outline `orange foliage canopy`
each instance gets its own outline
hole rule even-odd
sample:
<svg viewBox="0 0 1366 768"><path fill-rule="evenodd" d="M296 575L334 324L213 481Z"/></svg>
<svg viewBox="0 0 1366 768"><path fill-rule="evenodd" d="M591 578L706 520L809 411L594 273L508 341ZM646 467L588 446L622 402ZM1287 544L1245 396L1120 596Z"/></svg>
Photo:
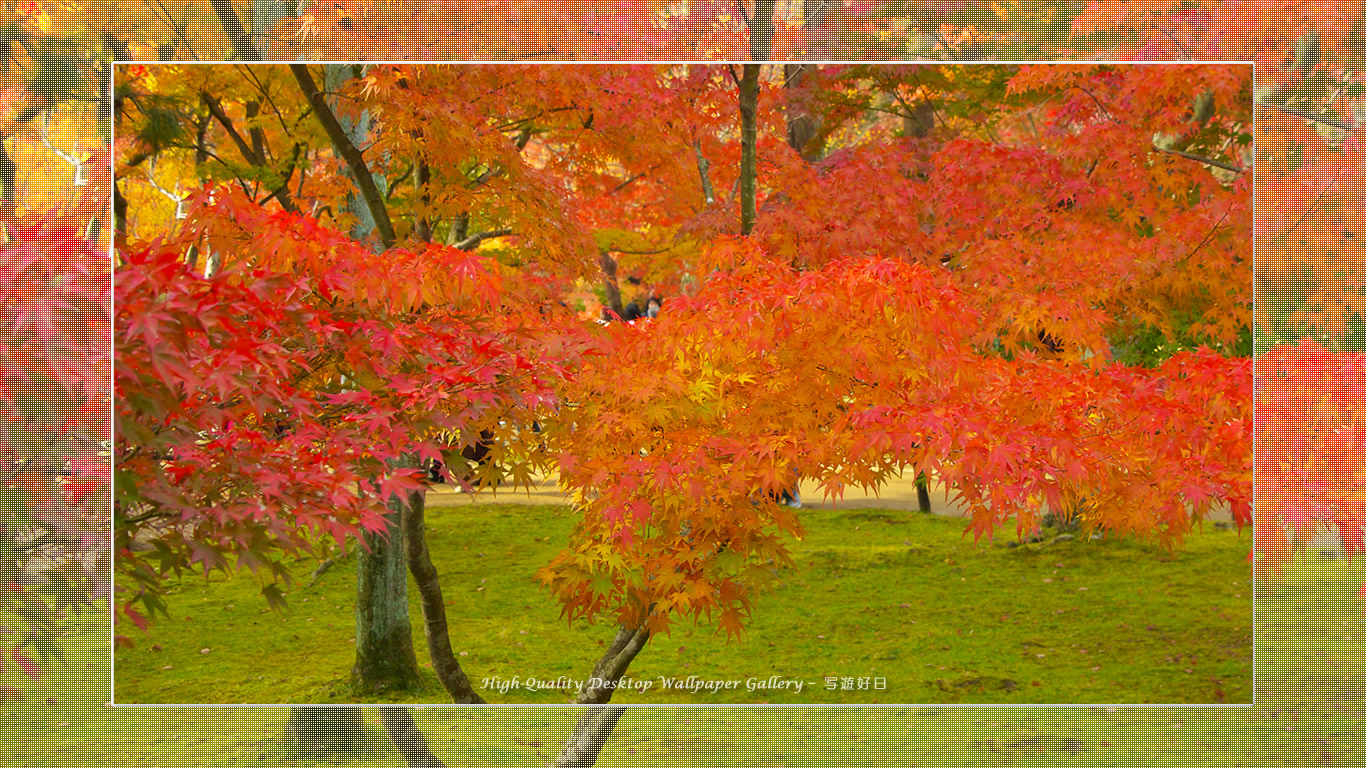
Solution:
<svg viewBox="0 0 1366 768"><path fill-rule="evenodd" d="M564 552L539 573L571 619L602 617L656 631L709 616L734 635L802 527L796 513L768 499L798 470L834 499L850 484L872 489L900 470L934 474L968 503L974 537L989 536L1014 516L1018 533L1036 528L1042 504L1104 530L1156 536L1173 545L1219 503L1242 525L1251 520L1250 257L1249 68L1236 66L943 68L832 66L813 71L800 90L773 76L759 93L759 225L749 237L736 237L738 169L734 74L723 67L429 67L386 64L343 86L338 112L376 126L363 155L387 181L385 196L399 245L380 254L343 236L352 184L279 68L252 67L249 85L217 70L136 73L127 87L205 105L204 132L250 162L211 161L161 146L160 187L210 182L187 223L164 234L157 215L139 219L119 273L118 457L140 484L123 494L125 542L155 523L161 564L125 548L125 566L153 593L162 571L188 565L259 564L263 549L375 527L385 497L415 487L415 473L384 464L405 452L435 459L444 441L492 430L513 480L556 469L583 516ZM564 307L615 279L667 292L665 312L647 323L596 325L597 303ZM150 127L120 141L131 217L153 201L129 160L156 148ZM799 154L786 138L796 115L812 120L817 138ZM310 172L264 168L255 140L279 157L306 158ZM932 131L906 128L920 101L935 105ZM222 274L198 277L206 253L223 259ZM282 211L281 177L298 213Z"/></svg>

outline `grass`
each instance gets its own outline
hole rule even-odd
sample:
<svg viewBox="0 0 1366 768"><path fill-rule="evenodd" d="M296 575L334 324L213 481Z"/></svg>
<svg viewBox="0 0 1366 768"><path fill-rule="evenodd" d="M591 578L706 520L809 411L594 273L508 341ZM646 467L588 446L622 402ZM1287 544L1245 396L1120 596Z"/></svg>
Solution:
<svg viewBox="0 0 1366 768"><path fill-rule="evenodd" d="M1258 589L1257 708L1056 709L901 707L845 709L643 709L630 711L621 721L598 764L603 767L653 765L763 768L821 766L1113 766L1117 765L1251 767L1353 766L1366 764L1366 750L1358 736L1366 726L1366 700L1360 639L1366 636L1366 618L1356 594L1366 576L1366 563L1307 557ZM403 765L392 749L381 744L375 754L304 760L286 753L279 741L288 709L109 709L98 704L108 692L108 631L98 617L87 617L71 626L66 664L28 687L26 704L6 706L0 764L58 768L71 765L187 768L277 765L353 768ZM577 709L426 708L414 714L437 754L451 766L542 765L569 733ZM373 709L366 711L372 730L379 730Z"/></svg>
<svg viewBox="0 0 1366 768"><path fill-rule="evenodd" d="M677 625L669 635L653 638L627 675L650 690L620 690L614 700L624 703L1094 703L1251 703L1251 586L1245 560L1250 538L1210 528L1173 553L1133 540L1069 541L1010 548L963 539L961 519L862 509L811 514L807 538L792 545L797 568L784 573L781 586L761 596L744 638L729 643L708 626ZM194 703L358 702L347 679L353 658L354 562L345 561L326 572L313 588L292 590L288 613L269 611L252 576L186 577L168 598L173 614L115 657L117 702ZM580 680L586 676L613 630L581 623L569 627L531 576L563 542L573 522L565 507L500 505L436 506L429 511L429 541L442 576L456 652L485 698L498 703L563 703L570 694L561 688L495 687L499 679ZM661 691L661 680L693 677L737 681L735 690ZM434 703L449 701L427 668L420 688L390 696L393 702ZM801 680L803 688L748 690L748 681ZM411 601L419 661L427 659L416 600Z"/></svg>

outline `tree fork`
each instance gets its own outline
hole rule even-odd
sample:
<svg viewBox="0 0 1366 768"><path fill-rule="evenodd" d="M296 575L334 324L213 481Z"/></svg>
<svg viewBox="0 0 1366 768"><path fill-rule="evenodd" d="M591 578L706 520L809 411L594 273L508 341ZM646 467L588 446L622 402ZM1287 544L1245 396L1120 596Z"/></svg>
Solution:
<svg viewBox="0 0 1366 768"><path fill-rule="evenodd" d="M598 685L586 686L574 700L575 704L604 704L610 701L616 684L625 673L629 666L648 641L650 633L642 627L633 629L622 626L618 630L612 643L596 663L591 677L602 682Z"/></svg>

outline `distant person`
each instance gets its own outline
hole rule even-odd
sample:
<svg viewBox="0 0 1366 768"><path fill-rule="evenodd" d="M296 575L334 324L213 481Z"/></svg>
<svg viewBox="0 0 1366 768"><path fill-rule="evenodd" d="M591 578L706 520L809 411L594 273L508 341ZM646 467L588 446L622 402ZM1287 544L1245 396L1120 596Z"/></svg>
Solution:
<svg viewBox="0 0 1366 768"><path fill-rule="evenodd" d="M460 452L463 459L470 464L462 478L457 478L453 474L451 478L459 486L469 483L473 480L477 469L490 461L490 455L492 451L494 433L488 429L483 429L479 434L478 440L470 445L462 448ZM445 483L442 472L444 465L440 460L433 460L429 469L431 483Z"/></svg>
<svg viewBox="0 0 1366 768"><path fill-rule="evenodd" d="M653 319L658 315L662 305L662 298L655 296L651 296L647 302L645 316L649 319Z"/></svg>
<svg viewBox="0 0 1366 768"><path fill-rule="evenodd" d="M780 496L778 502L792 508L802 508L802 503L799 488L800 473L794 467L792 471L792 482L789 488L785 489Z"/></svg>
<svg viewBox="0 0 1366 768"><path fill-rule="evenodd" d="M802 508L802 503L798 486L800 474L794 467L791 471L792 479L790 485L786 487L780 492L776 494L770 493L769 497L774 499L778 503L793 508Z"/></svg>

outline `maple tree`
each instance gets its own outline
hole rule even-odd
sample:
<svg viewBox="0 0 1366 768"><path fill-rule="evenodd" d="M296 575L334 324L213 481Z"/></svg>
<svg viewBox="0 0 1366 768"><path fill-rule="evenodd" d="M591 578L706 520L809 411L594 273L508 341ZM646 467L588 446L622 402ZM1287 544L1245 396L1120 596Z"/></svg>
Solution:
<svg viewBox="0 0 1366 768"><path fill-rule="evenodd" d="M834 66L809 71L802 109L818 126L820 149L791 146L786 89L774 69L683 67L582 68L374 66L339 89L377 128L362 157L329 121L305 67L253 66L239 73L172 65L128 71L119 194L128 202L116 324L120 541L150 541L147 555L122 546L119 567L138 582L140 605L159 607L158 580L183 567L243 566L282 576L272 552L379 529L390 498L409 533L430 638L446 639L445 607L420 537L422 494L416 471L400 458L437 459L442 434L494 433L515 482L553 465L584 514L568 548L539 574L571 619L605 617L619 627L597 677L618 679L651 635L682 619L715 621L719 630L736 636L801 523L769 498L795 467L836 498L849 483L872 488L903 468L942 479L971 505L974 535L989 535L1013 515L1018 533L1037 527L1041 502L1094 528L1180 539L1217 502L1229 502L1239 523L1250 521L1250 361L1232 354L1246 333L1249 185L1240 162L1251 85L1246 68L1015 67L1007 77ZM611 287L621 272L680 291L649 325L588 324L555 302L586 286ZM1142 326L1174 343L1178 332L1222 349L1159 353L1154 367L1127 365L1112 350ZM896 100L957 101L970 92L981 105L910 133ZM152 159L195 191L188 218L175 228L167 187L134 170ZM447 643L434 663L455 700L477 700ZM380 253L336 230L355 229L359 196L373 215ZM736 104L748 92L754 129L735 130ZM383 157L384 183L357 189L344 176L372 175ZM609 701L610 684L581 691L580 703ZM196 130L146 130L167 115ZM616 716L594 711L584 729L601 729ZM1201 97L1221 106L1201 115Z"/></svg>
<svg viewBox="0 0 1366 768"><path fill-rule="evenodd" d="M82 135L97 113L85 104L99 101L101 93L95 78L103 65L53 24L53 17L35 3L23 3L0 10L0 23L9 42L3 54L4 87L0 94L0 280L0 370L0 410L5 426L0 438L0 585L0 699L19 698L18 680L38 677L42 668L60 658L64 621L76 611L96 606L109 595L109 404L108 383L109 264L98 235L109 230L107 152L99 138ZM55 180L60 194L46 199L46 181Z"/></svg>
<svg viewBox="0 0 1366 768"><path fill-rule="evenodd" d="M1027 58L1057 55L1105 58L1256 58L1263 76L1283 80L1286 86L1259 93L1259 120L1272 131L1259 139L1265 214L1285 227L1260 227L1258 348L1280 347L1258 362L1259 441L1294 439L1297 462L1282 462L1275 453L1258 452L1259 492L1277 504L1258 503L1258 530L1268 532L1282 510L1293 512L1296 527L1327 522L1350 533L1354 522L1352 486L1338 480L1360 461L1347 449L1359 422L1358 390L1333 385L1351 379L1354 361L1355 244L1349 228L1337 226L1357 191L1351 143L1339 140L1355 126L1359 59L1352 41L1362 27L1360 15L1348 9L1290 3L1146 4L1092 3L1074 22L1071 10L1048 3L967 3L878 6L872 17L893 33L873 49L916 56ZM318 35L332 49L364 54L389 44L401 56L426 39L440 53L497 50L512 58L542 51L545 35L556 35L566 58L599 45L604 31L620 28L594 15L576 18L574 7L503 5L506 15L452 35L446 14L395 37L373 33L348 42L357 25L394 23L395 16L366 11L380 6L354 5L354 20L344 24L341 10ZM187 56L199 51L232 52L207 8L187 4L172 23L133 31L132 58ZM724 30L731 48L691 49L705 53L742 50L744 32L737 14L694 4L677 25ZM644 24L619 38L611 54L651 50L676 54L675 38L661 39L653 25ZM1318 431L1293 438L1312 410ZM1338 461L1323 461L1326 439L1335 440ZM557 14L554 24L522 23L548 12ZM1285 369L1285 376L1262 378L1272 362ZM643 254L629 259L655 271L655 262ZM71 13L72 4L43 3L48 8ZM840 43L831 49L839 53L864 50ZM81 24L95 8L77 8ZM1316 340L1297 346L1293 343L1308 333ZM427 39L410 33L426 30L436 33ZM1004 56L1010 50L1024 50L1028 56ZM133 14L117 20L125 31ZM1318 395L1326 389L1334 394L1324 403ZM952 107L938 100L936 111Z"/></svg>
<svg viewBox="0 0 1366 768"><path fill-rule="evenodd" d="M0 611L5 617L0 643L5 672L38 677L39 663L58 657L59 619L76 606L86 606L108 597L108 550L99 546L108 537L108 355L100 349L108 340L109 275L106 255L91 243L71 220L54 217L2 224L4 242L0 247L0 306L4 306L4 334L0 349L5 382L0 404L6 426L0 440L4 517L0 524L0 577L6 585ZM18 694L13 685L0 687L4 699Z"/></svg>
<svg viewBox="0 0 1366 768"><path fill-rule="evenodd" d="M1288 462L1272 451L1258 451L1258 533L1280 531L1280 544L1323 521L1351 534L1356 497L1350 480L1360 454L1349 449L1359 423L1359 389L1335 385L1352 379L1359 345L1355 242L1347 226L1359 188L1349 140L1358 120L1361 14L1347 5L1283 3L1091 3L1076 17L1076 6L1024 1L887 4L859 7L861 31L846 27L817 57L996 57L1000 59L1045 59L1049 56L1156 59L1256 59L1263 77L1286 83L1258 93L1258 121L1271 131L1258 137L1262 201L1258 248L1258 445L1290 444ZM389 50L394 58L429 52L435 57L586 56L744 56L744 18L728 4L618 5L610 18L574 4L501 3L495 12L440 7L418 25L403 26L413 15L411 4L305 5L312 19L307 45L349 57ZM45 11L48 30L76 30L69 43L92 57L224 59L233 52L208 4L179 4L121 3L116 7L73 3L22 3L19 10ZM616 253L626 274L651 280L672 273L654 254ZM801 47L780 44L798 15L776 2L780 21L775 57L799 55ZM293 23L283 22L271 42L294 43ZM257 32L254 11L276 3L237 4ZM101 141L96 119L84 119L90 141ZM629 250L655 250L654 243L618 243ZM17 155L21 183L33 166ZM1294 518L1288 530L1277 525L1282 511ZM28 306L34 292L20 292L16 306ZM953 108L952 102L935 100L937 114ZM679 287L690 286L691 269L683 269ZM83 551L101 551L93 536ZM692 258L674 248L669 256ZM1306 423L1315 429L1295 436Z"/></svg>
<svg viewBox="0 0 1366 768"><path fill-rule="evenodd" d="M1360 391L1350 387L1359 378L1366 314L1361 304L1362 278L1359 237L1348 223L1363 183L1359 173L1361 104L1360 55L1354 44L1364 29L1360 12L1348 8L1292 4L1219 3L1192 7L1091 4L1072 24L1075 32L1115 42L1097 55L1233 57L1255 61L1259 68L1255 101L1258 129L1256 161L1264 197L1257 210L1257 443L1257 554L1269 567L1258 572L1269 576L1323 526L1336 534L1348 556L1362 552L1362 527L1365 522L1359 488L1361 457L1354 444L1362 429Z"/></svg>

